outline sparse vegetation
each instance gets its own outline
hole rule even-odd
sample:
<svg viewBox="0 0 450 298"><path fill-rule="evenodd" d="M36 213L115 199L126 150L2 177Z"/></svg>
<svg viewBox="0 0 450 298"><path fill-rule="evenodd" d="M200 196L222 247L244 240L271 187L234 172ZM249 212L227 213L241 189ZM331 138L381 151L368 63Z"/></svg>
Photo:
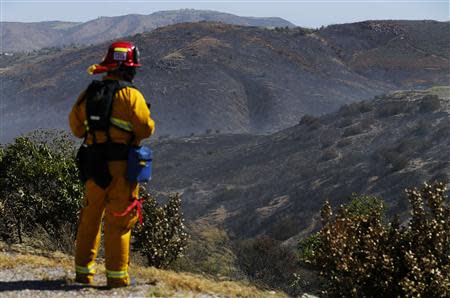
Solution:
<svg viewBox="0 0 450 298"><path fill-rule="evenodd" d="M343 148L351 144L352 144L352 143L351 139L347 138L342 138L344 139L339 140L336 145L339 148Z"/></svg>
<svg viewBox="0 0 450 298"><path fill-rule="evenodd" d="M450 86L435 86L426 90L432 94L436 95L441 98L449 98L450 96Z"/></svg>
<svg viewBox="0 0 450 298"><path fill-rule="evenodd" d="M171 138L171 135L169 134L163 134L165 135L160 135L158 138L158 140L163 141L161 140L166 140Z"/></svg>
<svg viewBox="0 0 450 298"><path fill-rule="evenodd" d="M320 136L320 142L322 146L322 148L327 148L334 144L334 143L338 137L339 136L337 131L335 130L325 130Z"/></svg>
<svg viewBox="0 0 450 298"><path fill-rule="evenodd" d="M339 155L339 154L336 149L332 148L329 148L324 151L321 157L322 162L323 161L326 161L334 159L338 157Z"/></svg>
<svg viewBox="0 0 450 298"><path fill-rule="evenodd" d="M300 125L306 125L314 123L318 121L318 118L311 115L305 114L306 115L302 116L301 120L299 122Z"/></svg>
<svg viewBox="0 0 450 298"><path fill-rule="evenodd" d="M236 254L238 258L238 265L252 282L265 286L282 289L286 291L290 291L289 285L293 282L293 278L298 269L294 252L289 248L282 246L280 241L275 240L267 236L260 236L260 237L240 241L236 247Z"/></svg>
<svg viewBox="0 0 450 298"><path fill-rule="evenodd" d="M374 157L376 161L380 161L384 164L386 169L389 169L394 172L399 171L405 168L409 164L409 160L407 156L408 152L402 152L404 147L399 145L395 148L389 147L381 147L374 153Z"/></svg>
<svg viewBox="0 0 450 298"><path fill-rule="evenodd" d="M368 102L359 102L343 105L339 110L339 114L343 116L343 117L354 116L361 113L365 113L369 112L373 109L372 105Z"/></svg>
<svg viewBox="0 0 450 298"><path fill-rule="evenodd" d="M434 132L432 140L433 139L435 141L440 141L445 140L450 138L450 121L442 121L437 127L436 129L438 129Z"/></svg>
<svg viewBox="0 0 450 298"><path fill-rule="evenodd" d="M365 130L359 125L356 125L349 127L344 130L342 136L343 138L348 137L356 135L361 133Z"/></svg>
<svg viewBox="0 0 450 298"><path fill-rule="evenodd" d="M322 125L319 118L311 115L305 114L301 119L299 122L299 125L305 125L307 126L309 130L315 130L321 127Z"/></svg>
<svg viewBox="0 0 450 298"><path fill-rule="evenodd" d="M421 140L416 138L411 137L409 138L405 138L399 141L397 148L396 146L396 151L400 154L409 154L415 152L420 152L420 151L424 145L422 141Z"/></svg>
<svg viewBox="0 0 450 298"><path fill-rule="evenodd" d="M40 55L50 55L58 53L62 51L62 48L58 47L46 47L37 50L33 50L33 54ZM72 44L70 47L72 48L76 48L76 46Z"/></svg>
<svg viewBox="0 0 450 298"><path fill-rule="evenodd" d="M415 126L414 129L414 135L418 137L422 137L428 134L431 129L432 124L425 120L419 120Z"/></svg>
<svg viewBox="0 0 450 298"><path fill-rule="evenodd" d="M217 278L225 278L236 279L241 275L236 265L236 256L232 250L231 241L225 231L213 226L205 225L195 224L190 227L189 232L191 236L182 257L172 264L169 268L179 271L184 271L205 274Z"/></svg>
<svg viewBox="0 0 450 298"><path fill-rule="evenodd" d="M349 126L353 124L353 119L350 117L346 117L339 121L339 124L338 122L337 127L342 128L348 127Z"/></svg>
<svg viewBox="0 0 450 298"><path fill-rule="evenodd" d="M378 116L381 117L389 117L403 113L407 113L411 111L413 107L401 102L385 102L382 107L381 105L378 111Z"/></svg>
<svg viewBox="0 0 450 298"><path fill-rule="evenodd" d="M433 94L428 94L423 97L419 107L420 112L426 113L435 111L441 108L441 104L440 100L438 96Z"/></svg>

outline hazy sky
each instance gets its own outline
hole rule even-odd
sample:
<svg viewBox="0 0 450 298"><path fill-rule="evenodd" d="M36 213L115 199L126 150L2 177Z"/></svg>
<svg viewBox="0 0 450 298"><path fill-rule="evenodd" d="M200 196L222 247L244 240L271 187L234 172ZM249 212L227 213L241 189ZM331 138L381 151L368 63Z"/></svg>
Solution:
<svg viewBox="0 0 450 298"><path fill-rule="evenodd" d="M186 8L215 10L245 16L276 16L284 18L299 26L316 27L323 25L358 21L372 19L430 19L444 21L449 21L449 0L421 0L411 1L399 0L395 1L375 0L349 0L345 1L331 0L304 1L300 0L260 1L239 1L235 0L223 1L217 0L201 1L186 1L181 0L175 1L168 0L162 1L140 0L131 1L121 0L106 1L102 0L95 1L83 0L49 0L45 1L29 0L1 0L1 20L6 21L18 21L25 22L54 20L73 21L86 21L102 16L114 16L128 14L150 14L157 11Z"/></svg>

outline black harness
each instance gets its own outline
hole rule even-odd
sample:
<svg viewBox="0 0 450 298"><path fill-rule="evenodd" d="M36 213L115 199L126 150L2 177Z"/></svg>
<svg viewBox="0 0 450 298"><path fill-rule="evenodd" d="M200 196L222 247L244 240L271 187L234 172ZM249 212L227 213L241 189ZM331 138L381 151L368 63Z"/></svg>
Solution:
<svg viewBox="0 0 450 298"><path fill-rule="evenodd" d="M134 133L131 131L124 130L132 135L128 144L112 143L109 129L111 125L123 130L120 126L114 125L111 121L111 117L114 98L116 93L120 90L127 87L137 88L129 82L113 80L105 80L103 81L93 80L87 89L83 98L76 104L80 105L84 101L86 101L86 113L84 141L78 151L76 159L80 174L80 179L84 182L93 177L96 184L106 190L112 179L108 166L108 161L119 160L127 160L129 149L134 139ZM104 143L97 143L95 131L104 131L108 140ZM90 133L93 139L93 144L88 146L86 140Z"/></svg>

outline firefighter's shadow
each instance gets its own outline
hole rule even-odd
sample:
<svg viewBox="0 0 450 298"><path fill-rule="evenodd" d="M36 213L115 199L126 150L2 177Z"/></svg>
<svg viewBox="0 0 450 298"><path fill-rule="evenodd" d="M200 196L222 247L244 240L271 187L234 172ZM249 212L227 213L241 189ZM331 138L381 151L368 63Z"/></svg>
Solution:
<svg viewBox="0 0 450 298"><path fill-rule="evenodd" d="M11 281L0 281L0 292L11 291L21 291L25 290L36 291L75 291L84 289L89 288L93 288L95 287L77 284L69 283L64 278L59 280L33 280Z"/></svg>

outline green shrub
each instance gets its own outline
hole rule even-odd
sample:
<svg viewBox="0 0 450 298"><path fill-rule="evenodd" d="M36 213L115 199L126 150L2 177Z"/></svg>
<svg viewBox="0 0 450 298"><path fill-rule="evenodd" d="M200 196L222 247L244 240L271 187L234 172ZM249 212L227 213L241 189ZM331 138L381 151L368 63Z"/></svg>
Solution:
<svg viewBox="0 0 450 298"><path fill-rule="evenodd" d="M236 254L238 258L238 264L240 268L248 277L251 281L264 286L268 286L274 288L278 288L286 291L290 291L289 285L293 282L294 274L298 271L297 260L295 254L290 248L282 246L282 242L271 238L266 235L251 239L243 240L237 243L236 248Z"/></svg>
<svg viewBox="0 0 450 298"><path fill-rule="evenodd" d="M402 103L397 102L393 101L395 102L387 102L383 103L383 105L378 108L378 116L381 117L389 117L404 113L409 113L411 109L411 107Z"/></svg>
<svg viewBox="0 0 450 298"><path fill-rule="evenodd" d="M423 113L432 112L440 109L441 107L441 103L439 98L437 95L427 94L429 95L425 95L422 99L419 106L419 111Z"/></svg>
<svg viewBox="0 0 450 298"><path fill-rule="evenodd" d="M363 133L364 132L364 128L358 125L357 126L353 126L346 128L343 132L342 137L347 137L352 136Z"/></svg>
<svg viewBox="0 0 450 298"><path fill-rule="evenodd" d="M344 139L341 139L337 142L336 147L341 148L345 147L351 144L352 143L351 139L346 138L342 138Z"/></svg>
<svg viewBox="0 0 450 298"><path fill-rule="evenodd" d="M74 160L75 151L73 142L71 142L66 134L59 132L51 132L37 131L29 135L19 137L2 149L0 164L0 237L5 241L12 243L21 243L34 237L33 244L41 243L51 248L66 251L72 251L78 215L83 188L78 178L78 174Z"/></svg>
<svg viewBox="0 0 450 298"><path fill-rule="evenodd" d="M420 152L423 147L424 147L424 143L423 140L417 138L411 137L407 137L400 140L395 150L400 154L408 154L416 152Z"/></svg>
<svg viewBox="0 0 450 298"><path fill-rule="evenodd" d="M314 233L308 237L299 241L297 248L298 248L298 257L300 262L306 264L310 264L312 259L314 255L314 253L321 243L321 238L319 233Z"/></svg>
<svg viewBox="0 0 450 298"><path fill-rule="evenodd" d="M435 132L433 133L432 140L436 142L438 142L450 139L450 121L446 120L448 121L441 121L439 124L436 128Z"/></svg>
<svg viewBox="0 0 450 298"><path fill-rule="evenodd" d="M421 138L428 136L432 131L432 125L429 121L422 119L418 121L413 128L413 132L414 136L419 137L423 137Z"/></svg>
<svg viewBox="0 0 450 298"><path fill-rule="evenodd" d="M278 219L275 224L267 228L266 235L276 240L283 241L288 239L294 236L298 233L298 227L300 223L298 219L295 215L287 215Z"/></svg>
<svg viewBox="0 0 450 298"><path fill-rule="evenodd" d="M304 258L320 271L321 276L326 280L325 294L335 297L448 297L450 293L450 208L445 194L446 190L443 183L435 183L431 185L426 184L419 190L415 188L406 191L412 210L412 216L407 225L401 227L396 219L386 225L383 221L383 206L375 200L352 201L349 206L341 208L334 216L331 207L327 202L322 209L322 218L324 226L314 238L301 246Z"/></svg>
<svg viewBox="0 0 450 298"><path fill-rule="evenodd" d="M321 133L320 138L320 142L322 146L322 148L327 148L333 145L339 135L339 131L337 130L328 129Z"/></svg>
<svg viewBox="0 0 450 298"><path fill-rule="evenodd" d="M183 216L181 210L181 197L177 194L169 197L167 204L159 206L155 198L146 193L145 189L141 188L142 197L144 197L143 212L144 221L142 225L136 225L134 236L133 250L138 252L147 258L148 265L158 268L166 268L182 254L187 244L188 236L185 229Z"/></svg>
<svg viewBox="0 0 450 298"><path fill-rule="evenodd" d="M325 150L324 150L320 159L322 161L327 161L335 159L339 157L339 154L337 150L333 148L329 148Z"/></svg>
<svg viewBox="0 0 450 298"><path fill-rule="evenodd" d="M299 125L309 125L314 123L320 120L318 118L308 114L304 114L299 122Z"/></svg>
<svg viewBox="0 0 450 298"><path fill-rule="evenodd" d="M349 126L352 125L354 120L350 117L346 117L348 118L343 118L337 123L337 127L340 128L344 128Z"/></svg>
<svg viewBox="0 0 450 298"><path fill-rule="evenodd" d="M345 117L357 115L361 113L366 113L372 111L373 109L372 103L369 101L363 101L361 102L357 102L344 105L339 109L338 113L343 117Z"/></svg>
<svg viewBox="0 0 450 298"><path fill-rule="evenodd" d="M394 172L402 170L408 166L409 160L407 156L404 155L408 152L401 152L397 151L402 149L401 147L395 148L381 147L374 153L374 157L377 162L383 162L386 166L386 168L389 168L391 172Z"/></svg>
<svg viewBox="0 0 450 298"><path fill-rule="evenodd" d="M349 202L345 206L347 216L369 216L372 214L373 210L380 209L380 214L383 215L386 208L383 200L374 196L366 195L360 195L353 193L349 199Z"/></svg>

